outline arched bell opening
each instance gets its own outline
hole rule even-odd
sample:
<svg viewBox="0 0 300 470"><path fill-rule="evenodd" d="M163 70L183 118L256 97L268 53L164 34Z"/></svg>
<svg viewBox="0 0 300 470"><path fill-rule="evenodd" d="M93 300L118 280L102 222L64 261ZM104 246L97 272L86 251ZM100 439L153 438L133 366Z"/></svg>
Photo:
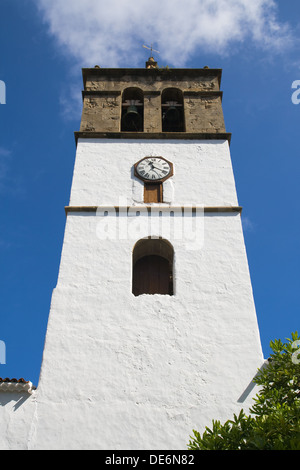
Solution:
<svg viewBox="0 0 300 470"><path fill-rule="evenodd" d="M132 293L136 296L144 294L152 294L173 295L173 274L174 252L172 245L166 240L158 238L156 239L143 239L137 242L133 251Z"/></svg>
<svg viewBox="0 0 300 470"><path fill-rule="evenodd" d="M183 94L181 90L176 88L168 88L163 90L161 99L162 119L162 132L185 132L184 115Z"/></svg>
<svg viewBox="0 0 300 470"><path fill-rule="evenodd" d="M128 132L142 132L144 125L144 100L143 91L140 89L135 87L131 87L124 90L122 97L122 104L121 127L121 131Z"/></svg>

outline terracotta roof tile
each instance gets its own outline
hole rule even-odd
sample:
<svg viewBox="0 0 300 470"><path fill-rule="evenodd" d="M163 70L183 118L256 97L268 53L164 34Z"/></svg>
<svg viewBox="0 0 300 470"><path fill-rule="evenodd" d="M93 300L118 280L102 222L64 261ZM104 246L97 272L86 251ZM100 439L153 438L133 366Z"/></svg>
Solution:
<svg viewBox="0 0 300 470"><path fill-rule="evenodd" d="M23 378L18 379L14 378L10 379L11 378L6 378L4 379L0 377L0 383L4 382L9 383L22 383L26 384L30 382L29 381L25 381L25 379Z"/></svg>

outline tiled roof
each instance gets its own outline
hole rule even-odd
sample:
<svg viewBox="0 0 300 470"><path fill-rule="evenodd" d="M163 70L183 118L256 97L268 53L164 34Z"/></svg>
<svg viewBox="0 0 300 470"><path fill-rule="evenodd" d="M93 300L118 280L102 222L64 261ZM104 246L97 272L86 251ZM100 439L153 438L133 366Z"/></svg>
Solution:
<svg viewBox="0 0 300 470"><path fill-rule="evenodd" d="M4 382L9 383L27 383L29 382L24 380L26 379L22 378L18 379L14 378L10 379L11 378L6 378L4 379L0 377L0 383Z"/></svg>
<svg viewBox="0 0 300 470"><path fill-rule="evenodd" d="M4 378L4 379L0 377L0 392L26 392L31 394L33 390L37 389L32 385L31 381L26 381L26 380L22 378L18 379L14 378L10 379L11 378Z"/></svg>

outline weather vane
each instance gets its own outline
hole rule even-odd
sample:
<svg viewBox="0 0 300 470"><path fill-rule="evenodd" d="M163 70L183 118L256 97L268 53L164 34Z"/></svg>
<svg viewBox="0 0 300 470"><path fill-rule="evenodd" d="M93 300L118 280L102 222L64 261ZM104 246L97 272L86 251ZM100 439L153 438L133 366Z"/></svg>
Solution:
<svg viewBox="0 0 300 470"><path fill-rule="evenodd" d="M149 46L143 45L143 47L151 51L151 57L153 57L153 53L152 55L153 52L159 53L159 51L158 51L154 49L153 50L153 46L151 43L151 46Z"/></svg>

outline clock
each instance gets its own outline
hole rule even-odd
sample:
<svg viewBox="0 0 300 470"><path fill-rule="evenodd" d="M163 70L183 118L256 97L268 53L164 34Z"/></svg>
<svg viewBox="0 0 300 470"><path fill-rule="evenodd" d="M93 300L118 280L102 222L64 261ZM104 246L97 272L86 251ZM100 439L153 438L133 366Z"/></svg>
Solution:
<svg viewBox="0 0 300 470"><path fill-rule="evenodd" d="M173 175L173 167L172 163L168 161L164 158L159 156L154 157L150 156L144 158L135 164L135 176L147 182L163 182L168 178Z"/></svg>

